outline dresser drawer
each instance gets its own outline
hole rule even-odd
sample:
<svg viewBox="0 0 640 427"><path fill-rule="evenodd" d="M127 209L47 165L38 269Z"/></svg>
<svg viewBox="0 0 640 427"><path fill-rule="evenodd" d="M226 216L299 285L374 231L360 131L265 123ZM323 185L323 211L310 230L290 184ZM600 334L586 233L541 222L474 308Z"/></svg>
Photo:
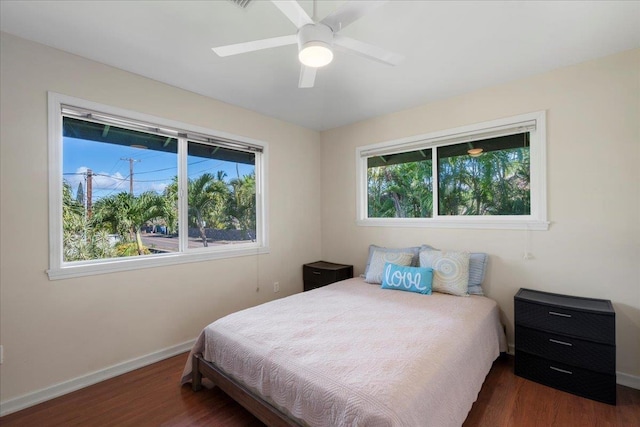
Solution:
<svg viewBox="0 0 640 427"><path fill-rule="evenodd" d="M615 375L609 375L595 372L538 357L516 349L515 368L516 375L565 391L578 395L610 404L616 404L616 380Z"/></svg>
<svg viewBox="0 0 640 427"><path fill-rule="evenodd" d="M572 365L607 374L615 374L616 354L615 346L583 340L576 338L560 335L516 325L515 336L515 348L522 351L548 359Z"/></svg>
<svg viewBox="0 0 640 427"><path fill-rule="evenodd" d="M542 329L547 331L570 335L609 344L615 345L615 316L570 309L563 307L558 307L525 301L515 300L515 324L523 326Z"/></svg>

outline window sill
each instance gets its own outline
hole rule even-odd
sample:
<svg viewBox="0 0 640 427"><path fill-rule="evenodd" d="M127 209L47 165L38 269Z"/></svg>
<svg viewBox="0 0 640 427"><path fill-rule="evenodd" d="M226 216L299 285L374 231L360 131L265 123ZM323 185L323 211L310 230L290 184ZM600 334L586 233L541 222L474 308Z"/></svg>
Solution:
<svg viewBox="0 0 640 427"><path fill-rule="evenodd" d="M440 218L436 219L432 218L368 218L355 221L357 225L362 226L395 227L440 228L473 229L494 229L517 230L526 230L547 231L551 222L539 220L507 219L502 218L498 219L488 218L477 219L459 218Z"/></svg>
<svg viewBox="0 0 640 427"><path fill-rule="evenodd" d="M185 253L175 253L155 255L151 257L119 258L95 262L89 261L86 263L76 263L46 270L49 280L58 280L78 277L113 273L117 272L135 270L181 264L245 256L259 255L269 253L269 247L245 247L222 251L204 251Z"/></svg>

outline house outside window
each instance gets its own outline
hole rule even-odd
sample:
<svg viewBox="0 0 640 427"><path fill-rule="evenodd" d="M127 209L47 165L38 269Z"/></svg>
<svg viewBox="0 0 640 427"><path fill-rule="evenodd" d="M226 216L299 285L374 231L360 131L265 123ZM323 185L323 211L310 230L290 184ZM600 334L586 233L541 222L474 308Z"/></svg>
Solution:
<svg viewBox="0 0 640 427"><path fill-rule="evenodd" d="M50 278L54 279L180 263L268 252L265 224L266 211L264 197L266 143L59 95L49 93L50 201Z"/></svg>
<svg viewBox="0 0 640 427"><path fill-rule="evenodd" d="M454 129L361 147L356 150L358 185L358 224L371 226L449 227L466 228L547 229L546 210L545 138L545 113L538 112Z"/></svg>

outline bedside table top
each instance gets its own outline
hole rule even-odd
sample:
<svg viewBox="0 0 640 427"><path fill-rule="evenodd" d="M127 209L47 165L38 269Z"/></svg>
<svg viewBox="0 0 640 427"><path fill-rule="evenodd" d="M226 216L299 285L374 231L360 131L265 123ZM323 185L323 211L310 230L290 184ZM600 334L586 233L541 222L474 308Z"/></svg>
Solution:
<svg viewBox="0 0 640 427"><path fill-rule="evenodd" d="M521 288L515 296L514 299L525 301L544 304L554 305L559 307L563 307L576 309L604 314L613 314L614 310L610 300L587 298L581 297L558 294Z"/></svg>
<svg viewBox="0 0 640 427"><path fill-rule="evenodd" d="M312 262L314 263L303 264L308 267L329 270L337 270L342 269L348 267L353 267L350 265L340 264L323 261Z"/></svg>

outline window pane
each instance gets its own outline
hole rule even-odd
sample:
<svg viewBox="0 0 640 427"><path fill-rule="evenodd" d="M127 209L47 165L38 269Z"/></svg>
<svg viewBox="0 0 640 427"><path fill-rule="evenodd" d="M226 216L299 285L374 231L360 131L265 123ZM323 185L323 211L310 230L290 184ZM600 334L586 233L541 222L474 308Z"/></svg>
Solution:
<svg viewBox="0 0 640 427"><path fill-rule="evenodd" d="M208 144L188 141L188 167L187 165L188 183L188 206L189 248L197 248L229 244L256 242L256 181L255 167L256 155L253 153L230 149Z"/></svg>
<svg viewBox="0 0 640 427"><path fill-rule="evenodd" d="M438 167L439 215L530 215L530 169L529 132L519 134L441 147L437 148ZM471 149L483 149L476 158L469 154Z"/></svg>
<svg viewBox="0 0 640 427"><path fill-rule="evenodd" d="M372 157L367 158L368 218L420 218L431 217L433 212L432 175L432 154L431 149L426 149L389 155Z"/></svg>
<svg viewBox="0 0 640 427"><path fill-rule="evenodd" d="M65 262L84 260L146 255L177 251L177 199L170 188L175 187L177 167L177 139L69 117L63 117L63 258Z"/></svg>

